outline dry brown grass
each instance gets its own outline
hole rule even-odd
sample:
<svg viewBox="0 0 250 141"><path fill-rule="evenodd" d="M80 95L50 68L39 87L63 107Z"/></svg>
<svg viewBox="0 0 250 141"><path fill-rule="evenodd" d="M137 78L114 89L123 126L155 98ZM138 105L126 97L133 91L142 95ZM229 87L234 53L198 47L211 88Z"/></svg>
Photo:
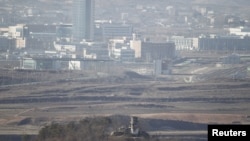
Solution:
<svg viewBox="0 0 250 141"><path fill-rule="evenodd" d="M243 121L246 119L246 115L242 115L226 114L213 114L195 113L159 113L157 114L141 114L137 115L138 117L145 118L159 119L170 120L175 120L186 121L196 123L202 123L209 124L213 123L226 124L230 124L236 121Z"/></svg>

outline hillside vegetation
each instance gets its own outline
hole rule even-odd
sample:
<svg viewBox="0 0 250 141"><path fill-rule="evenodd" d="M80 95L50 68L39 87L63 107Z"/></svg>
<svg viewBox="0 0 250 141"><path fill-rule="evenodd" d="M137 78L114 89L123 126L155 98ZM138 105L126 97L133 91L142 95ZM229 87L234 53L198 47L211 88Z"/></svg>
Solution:
<svg viewBox="0 0 250 141"><path fill-rule="evenodd" d="M34 137L24 135L22 140L25 141L156 141L165 140L164 138L150 137L148 133L142 130L140 132L145 133L144 136L133 136L130 134L123 133L125 134L117 136L112 136L110 132L117 131L122 127L126 129L126 126L129 122L129 116L123 116L115 115L108 117L88 117L76 122L77 121L73 121L66 123L56 123L54 122L49 125L45 126L40 130L38 135ZM194 125L191 123L180 122L180 124L172 121L155 120L151 120L141 119L140 123L140 127L147 129L151 129L156 130L156 126L160 128L164 125L167 126L166 123L168 124L170 128L179 128L177 126L183 127L188 126L194 128L195 126L197 131L202 129L203 127L200 128L198 124ZM172 141L173 139L168 138L168 141ZM179 141L176 138L175 141ZM174 126L171 124L175 124Z"/></svg>
<svg viewBox="0 0 250 141"><path fill-rule="evenodd" d="M51 124L44 127L40 130L39 134L36 138L35 141L109 141L115 140L124 141L134 140L128 136L117 137L113 137L109 136L113 125L111 118L107 117L94 117L92 118L86 118L77 122L70 122L66 124L54 123ZM149 139L139 138L136 140L140 141L147 140ZM24 137L23 141L35 140L33 139L29 139Z"/></svg>

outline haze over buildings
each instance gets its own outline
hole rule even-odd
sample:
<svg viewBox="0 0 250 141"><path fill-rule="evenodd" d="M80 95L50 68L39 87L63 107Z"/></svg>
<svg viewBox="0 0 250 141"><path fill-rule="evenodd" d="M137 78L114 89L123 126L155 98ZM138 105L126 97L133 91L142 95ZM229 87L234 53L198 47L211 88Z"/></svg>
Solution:
<svg viewBox="0 0 250 141"><path fill-rule="evenodd" d="M75 120L86 116L113 115L126 114L151 118L145 128L150 127L156 136L162 136L165 131L180 137L184 139L172 139L176 140L189 140L191 136L196 136L198 140L206 140L199 134L206 135L204 124L217 123L250 123L250 100L249 96L250 72L250 0L112 0L0 0L0 114L0 140L8 141L1 138L1 134L15 134L24 135L30 131L35 134L48 123L54 123ZM66 132L66 128L80 129L76 135L79 140L86 139L78 136L84 131L70 121L69 125L61 131ZM109 129L106 133L101 126L96 127L105 134L112 130L109 126L104 125ZM89 121L90 125L85 127L93 129L95 124ZM62 134L62 140L76 140L67 138ZM127 132L129 128L123 128L116 129ZM166 119L166 124L162 124L161 118ZM55 135L60 130L56 126ZM133 134L137 128L131 128ZM103 140L114 140L108 137ZM152 141L166 141L156 139ZM151 119L157 117L157 121ZM87 138L93 140L98 138ZM131 127L135 125L131 122ZM170 124L178 128L173 128ZM105 137L100 134L100 138ZM167 135L167 140L171 140Z"/></svg>
<svg viewBox="0 0 250 141"><path fill-rule="evenodd" d="M18 59L32 58L41 57L60 60L62 58L68 58L68 60L80 61L84 59L101 60L111 60L122 64L127 63L133 63L137 64L144 63L153 63L159 60L169 62L178 59L180 52L197 52L208 51L234 53L244 53L250 51L248 44L250 40L247 36L249 35L249 19L244 12L244 8L238 9L231 7L232 3L223 9L221 4L216 5L204 4L200 2L190 0L185 2L181 1L162 1L158 0L154 1L146 0L129 1L121 0L117 1L111 0L104 1L100 0L64 0L59 2L55 1L38 1L25 1L25 5L19 2L9 4L3 1L0 1L3 7L0 11L0 40L1 44L2 58L7 59ZM63 69L69 69L69 67L63 67ZM43 68L41 67L32 67L35 68Z"/></svg>

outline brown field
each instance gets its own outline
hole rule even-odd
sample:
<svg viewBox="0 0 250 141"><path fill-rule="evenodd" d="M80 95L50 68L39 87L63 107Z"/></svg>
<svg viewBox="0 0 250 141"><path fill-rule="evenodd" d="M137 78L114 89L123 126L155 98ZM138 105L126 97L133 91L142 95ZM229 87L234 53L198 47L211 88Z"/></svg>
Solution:
<svg viewBox="0 0 250 141"><path fill-rule="evenodd" d="M146 130L154 134L169 134L173 131L180 134L184 132L193 134L193 131L198 134L202 134L206 133L206 128L203 128L208 124L250 124L250 98L249 96L250 82L249 78L241 79L236 79L224 78L218 77L230 73L234 73L230 71L242 69L242 66L234 66L231 68L216 68L198 65L199 67L192 66L192 68L183 67L173 71L176 73L183 71L191 74L163 76L157 78L153 77L140 77L132 73L119 73L110 75L100 76L94 73L80 72L49 72L29 72L31 77L42 81L38 82L27 78L27 72L14 71L8 74L19 76L18 81L22 82L20 77L25 75L25 83L20 83L12 85L10 82L15 82L15 77L5 79L4 83L9 84L0 86L0 135L13 134L37 134L42 127L53 122L62 122L77 121L83 119L84 117L122 115L129 116L134 115L144 119L142 123ZM185 83L184 78L194 76L194 81L190 83ZM47 78L46 81L40 77L36 77L36 73ZM66 79L70 75L72 79ZM1 72L7 73L3 69Z"/></svg>

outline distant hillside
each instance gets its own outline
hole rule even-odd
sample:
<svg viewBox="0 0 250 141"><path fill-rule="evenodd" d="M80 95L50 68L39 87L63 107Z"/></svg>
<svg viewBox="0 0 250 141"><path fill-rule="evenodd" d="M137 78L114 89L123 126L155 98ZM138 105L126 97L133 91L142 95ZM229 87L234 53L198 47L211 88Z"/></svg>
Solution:
<svg viewBox="0 0 250 141"><path fill-rule="evenodd" d="M250 1L248 0L184 0L165 0L167 1L159 0L127 0L118 0L120 1L114 0L94 0L98 3L104 3L109 2L107 3L122 4L130 3L132 2L140 4L144 4L159 3L181 3L186 4L190 3L199 4L206 4L210 5L210 4L214 5L215 4L221 5L240 6L238 5L246 6L250 6Z"/></svg>
<svg viewBox="0 0 250 141"><path fill-rule="evenodd" d="M245 6L249 7L250 5L250 1L248 0L208 0L210 1L206 0L189 0L193 2L192 3L196 4L213 5L229 6L242 6L246 7Z"/></svg>

